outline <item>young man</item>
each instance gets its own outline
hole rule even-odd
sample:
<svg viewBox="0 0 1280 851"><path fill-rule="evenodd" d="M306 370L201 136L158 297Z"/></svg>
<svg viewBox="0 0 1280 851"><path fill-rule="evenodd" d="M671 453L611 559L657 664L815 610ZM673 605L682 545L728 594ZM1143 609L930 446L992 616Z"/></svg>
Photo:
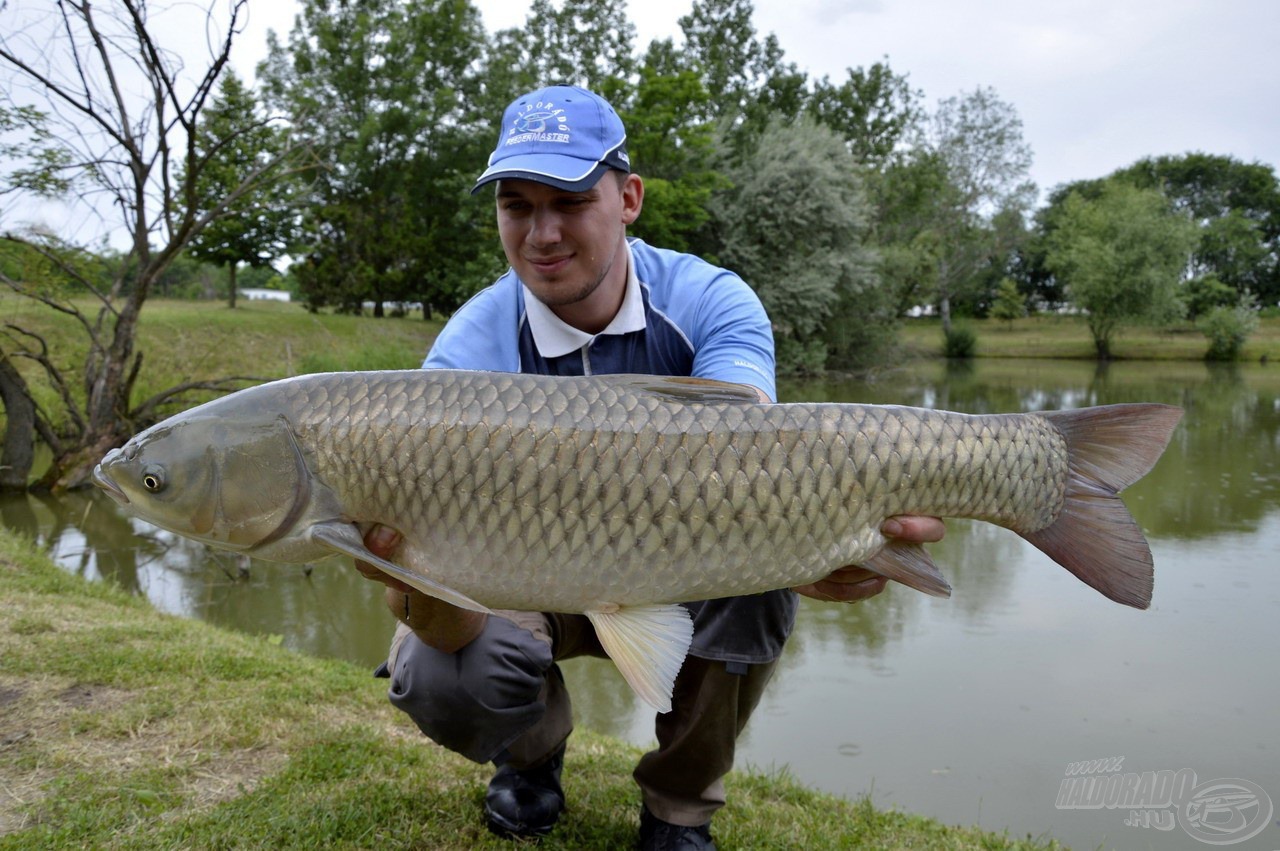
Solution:
<svg viewBox="0 0 1280 851"><path fill-rule="evenodd" d="M645 187L629 169L623 124L609 104L589 90L558 86L534 91L514 101L505 112L497 146L475 188L494 187L500 236L511 270L453 315L431 349L424 366L569 375L628 373L695 376L752 385L765 403L774 400L774 356L770 324L756 295L738 276L688 255L654 248L626 237L626 227L640 216ZM390 697L431 739L473 760L497 764L484 804L490 829L509 836L539 836L550 831L565 804L560 781L565 742L572 728L569 697L555 663L571 656L604 654L585 616L504 611L498 618L465 611L409 589L364 564L361 571L388 584L387 605L400 622L384 672L391 676ZM658 748L643 757L633 774L642 791L641 848L714 848L708 827L713 813L725 802L721 779L732 766L735 742L762 694L794 621L797 599L791 590L689 604L695 623L693 646L676 682L672 711L657 718ZM853 602L880 593L886 580L851 566L798 591L823 600ZM913 541L937 541L944 531L938 519L905 517L886 522L885 533ZM398 538L391 529L374 529L366 540L374 552L393 557Z"/></svg>

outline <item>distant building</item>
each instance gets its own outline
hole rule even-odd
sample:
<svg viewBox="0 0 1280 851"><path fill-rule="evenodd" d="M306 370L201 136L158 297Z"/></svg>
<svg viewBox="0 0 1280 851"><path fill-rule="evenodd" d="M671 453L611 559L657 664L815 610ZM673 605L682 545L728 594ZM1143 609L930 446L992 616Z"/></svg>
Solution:
<svg viewBox="0 0 1280 851"><path fill-rule="evenodd" d="M415 301L410 302L398 301L382 301L384 309L390 312L395 312L406 313L412 310L422 310L422 303ZM376 306L375 301L364 301L362 304L362 310L373 311Z"/></svg>
<svg viewBox="0 0 1280 851"><path fill-rule="evenodd" d="M247 288L238 290L239 296L249 300L273 300L285 302L291 302L291 295L288 291L258 288Z"/></svg>

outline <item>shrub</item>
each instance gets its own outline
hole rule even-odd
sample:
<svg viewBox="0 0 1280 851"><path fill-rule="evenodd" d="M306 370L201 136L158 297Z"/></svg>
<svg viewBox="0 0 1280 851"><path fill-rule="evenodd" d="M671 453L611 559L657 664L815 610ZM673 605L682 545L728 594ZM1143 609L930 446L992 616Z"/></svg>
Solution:
<svg viewBox="0 0 1280 851"><path fill-rule="evenodd" d="M812 340L801 342L790 336L775 335L776 357L776 367L779 375L790 376L819 376L824 374L827 357L827 348L821 340Z"/></svg>
<svg viewBox="0 0 1280 851"><path fill-rule="evenodd" d="M972 358L976 351L976 333L966 325L955 325L951 329L944 331L944 354L946 358L965 359Z"/></svg>
<svg viewBox="0 0 1280 851"><path fill-rule="evenodd" d="M1195 321L1206 315L1218 307L1230 307L1238 298L1237 292L1234 288L1223 283L1215 275L1208 275L1203 277L1191 279L1184 286L1183 299L1187 307L1188 318Z"/></svg>
<svg viewBox="0 0 1280 851"><path fill-rule="evenodd" d="M1003 320L1011 325L1013 320L1024 317L1027 312L1025 299L1018 289L1016 282L1007 277L1000 282L990 314L994 318Z"/></svg>
<svg viewBox="0 0 1280 851"><path fill-rule="evenodd" d="M1234 307L1220 306L1212 308L1197 322L1197 327L1210 341L1205 356L1206 361L1237 361L1249 335L1257 328L1259 321L1253 297L1246 292Z"/></svg>

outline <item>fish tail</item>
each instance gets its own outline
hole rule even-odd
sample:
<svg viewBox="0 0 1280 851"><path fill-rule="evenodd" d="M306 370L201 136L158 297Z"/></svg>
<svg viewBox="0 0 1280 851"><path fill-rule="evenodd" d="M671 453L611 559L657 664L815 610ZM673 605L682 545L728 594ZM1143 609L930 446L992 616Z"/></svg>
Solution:
<svg viewBox="0 0 1280 851"><path fill-rule="evenodd" d="M1138 525L1117 494L1149 472L1164 451L1183 412L1179 407L1157 404L1123 404L1037 414L1055 426L1065 438L1068 452L1068 477L1064 507L1053 523L1039 531L1019 534L1073 574L1112 600L1143 610L1149 606L1153 588L1153 563L1149 546Z"/></svg>

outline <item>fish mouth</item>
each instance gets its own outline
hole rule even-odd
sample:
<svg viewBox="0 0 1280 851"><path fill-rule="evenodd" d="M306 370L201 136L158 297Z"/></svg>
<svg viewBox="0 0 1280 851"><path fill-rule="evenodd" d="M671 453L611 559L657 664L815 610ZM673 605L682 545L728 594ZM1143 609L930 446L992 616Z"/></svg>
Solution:
<svg viewBox="0 0 1280 851"><path fill-rule="evenodd" d="M95 485L103 490L120 505L127 505L130 501L126 494L119 487L103 470L100 462L94 469L92 475L92 480Z"/></svg>

